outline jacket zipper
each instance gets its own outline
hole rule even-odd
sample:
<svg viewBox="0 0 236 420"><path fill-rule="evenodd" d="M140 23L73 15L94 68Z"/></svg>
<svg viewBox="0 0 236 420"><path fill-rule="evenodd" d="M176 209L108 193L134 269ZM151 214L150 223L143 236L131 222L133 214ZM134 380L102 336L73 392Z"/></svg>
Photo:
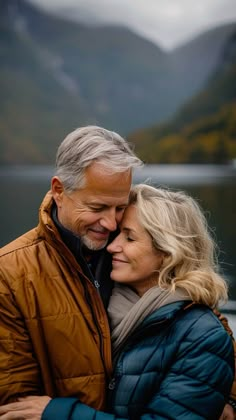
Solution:
<svg viewBox="0 0 236 420"><path fill-rule="evenodd" d="M93 307L86 283L86 279L83 274L79 273L81 275L82 279L82 281L80 277L80 279L85 291L85 297L88 304L90 308L93 320L99 335L99 346L101 357L105 370L107 376L108 376L108 372L107 372L104 354L104 351L102 343L103 343L103 336L100 327L100 325L94 312ZM98 290L100 286L99 282L95 280L91 281L88 277L88 279L93 286ZM99 292L98 294L98 298L100 301L103 306L103 303ZM94 279L93 276L92 279Z"/></svg>
<svg viewBox="0 0 236 420"><path fill-rule="evenodd" d="M95 287L97 291L99 291L100 283L96 281L92 273L87 264L88 269L88 273L89 273L91 278L90 279L88 275L82 273L75 267L73 262L72 267L72 272L74 272L75 276L79 278L80 281L83 286L85 293L85 297L88 304L90 308L93 320L97 330L99 338L99 346L101 357L106 374L108 377L108 372L107 372L105 360L104 356L104 352L102 344L103 340L101 330L93 309L87 287L86 282L87 280ZM103 303L99 292L98 295L102 305L103 305ZM63 254L62 257L65 261L66 265L68 264L66 259ZM76 261L78 266L80 267L79 263Z"/></svg>

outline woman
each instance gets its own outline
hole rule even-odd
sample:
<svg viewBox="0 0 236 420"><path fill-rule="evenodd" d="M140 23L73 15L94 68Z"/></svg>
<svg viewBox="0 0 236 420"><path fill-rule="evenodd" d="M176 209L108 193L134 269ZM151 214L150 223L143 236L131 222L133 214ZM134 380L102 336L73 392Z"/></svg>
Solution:
<svg viewBox="0 0 236 420"><path fill-rule="evenodd" d="M231 339L212 310L222 301L227 300L227 287L225 281L217 272L214 242L208 230L206 220L196 201L181 192L175 192L146 185L137 185L132 191L129 204L120 226L120 233L107 249L113 256L111 277L115 283L108 310L111 325L114 362L114 372L108 388L108 412L104 413L87 406L72 398L58 398L51 400L47 397L34 397L34 411L26 418L37 419L37 403L41 407L46 406L42 416L43 420L66 419L106 420L119 419L208 419L217 420L221 415L232 385L234 372L233 349ZM7 417L3 414L2 419L18 417Z"/></svg>

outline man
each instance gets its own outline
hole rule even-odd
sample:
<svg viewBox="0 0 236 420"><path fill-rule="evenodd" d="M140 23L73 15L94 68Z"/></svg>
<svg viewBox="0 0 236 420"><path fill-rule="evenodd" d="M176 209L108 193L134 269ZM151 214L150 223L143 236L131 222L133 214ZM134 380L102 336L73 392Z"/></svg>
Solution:
<svg viewBox="0 0 236 420"><path fill-rule="evenodd" d="M0 256L0 404L13 401L26 395L77 396L82 401L98 409L105 408L105 387L112 368L109 327L105 311L112 286L109 277L111 265L105 249L111 233L116 231L127 203L132 179L132 170L142 164L134 154L126 141L116 133L94 126L88 126L76 130L68 135L59 147L56 162L56 172L51 181L51 191L47 193L40 208L38 226L1 249Z"/></svg>

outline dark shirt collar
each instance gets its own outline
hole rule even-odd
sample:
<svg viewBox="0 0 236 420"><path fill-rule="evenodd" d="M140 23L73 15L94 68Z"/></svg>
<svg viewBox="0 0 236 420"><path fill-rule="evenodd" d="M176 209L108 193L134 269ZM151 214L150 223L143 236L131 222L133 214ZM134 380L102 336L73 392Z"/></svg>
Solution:
<svg viewBox="0 0 236 420"><path fill-rule="evenodd" d="M88 263L85 258L85 253L81 243L81 239L63 226L59 221L57 215L57 207L54 202L52 209L52 213L51 215L54 222L62 239L62 240L72 253L81 267L85 275L95 284L95 280L98 281L99 287L99 292L102 298L105 308L107 307L111 293L113 285L113 283L110 279L111 265L111 255L107 252L105 248L101 250L97 251L92 251L86 250L86 257L90 256ZM116 236L118 232L112 232L110 236L110 241Z"/></svg>

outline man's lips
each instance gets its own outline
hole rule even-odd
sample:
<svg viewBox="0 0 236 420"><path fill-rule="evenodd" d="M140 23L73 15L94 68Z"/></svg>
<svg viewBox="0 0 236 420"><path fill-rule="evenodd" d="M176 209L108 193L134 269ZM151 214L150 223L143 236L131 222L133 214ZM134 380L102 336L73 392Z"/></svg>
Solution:
<svg viewBox="0 0 236 420"><path fill-rule="evenodd" d="M102 239L106 239L110 236L109 235L110 232L106 230L107 231L101 230L103 231L93 229L89 229L89 230L92 234L94 236L97 238L101 239L102 237Z"/></svg>

